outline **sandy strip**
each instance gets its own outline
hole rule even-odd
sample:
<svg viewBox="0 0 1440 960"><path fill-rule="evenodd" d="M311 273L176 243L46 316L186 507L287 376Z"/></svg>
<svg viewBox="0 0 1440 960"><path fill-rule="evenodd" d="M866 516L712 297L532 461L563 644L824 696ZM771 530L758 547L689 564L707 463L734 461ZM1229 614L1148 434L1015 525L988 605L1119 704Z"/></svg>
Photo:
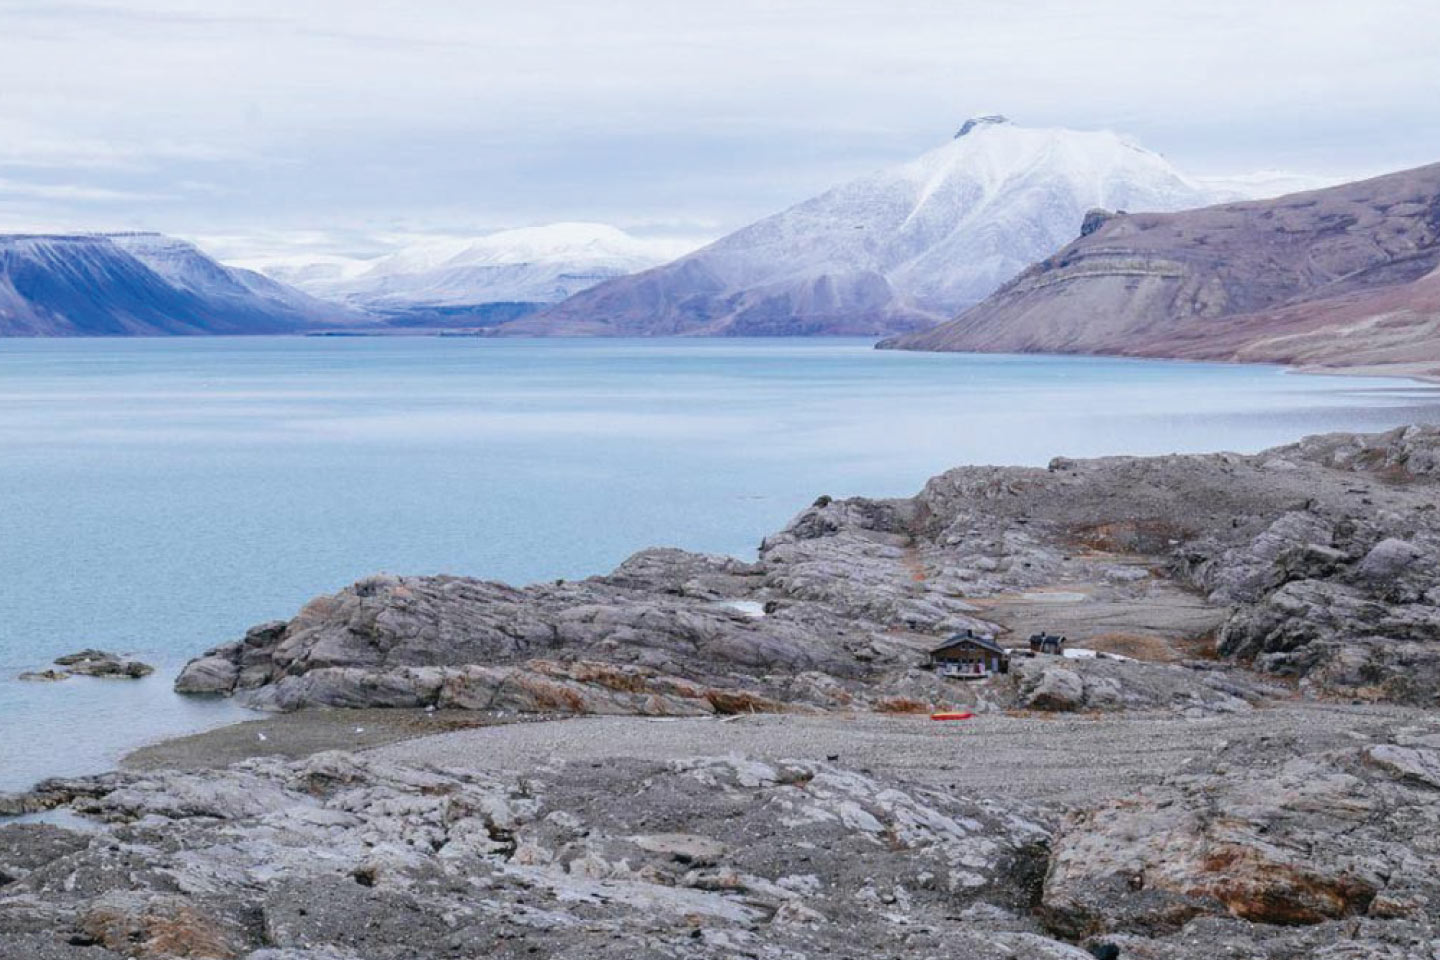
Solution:
<svg viewBox="0 0 1440 960"><path fill-rule="evenodd" d="M1309 375L1318 375L1387 378L1399 378L1417 381L1430 385L1440 383L1440 361L1422 361L1364 365L1343 366L1295 365L1288 368L1294 372Z"/></svg>

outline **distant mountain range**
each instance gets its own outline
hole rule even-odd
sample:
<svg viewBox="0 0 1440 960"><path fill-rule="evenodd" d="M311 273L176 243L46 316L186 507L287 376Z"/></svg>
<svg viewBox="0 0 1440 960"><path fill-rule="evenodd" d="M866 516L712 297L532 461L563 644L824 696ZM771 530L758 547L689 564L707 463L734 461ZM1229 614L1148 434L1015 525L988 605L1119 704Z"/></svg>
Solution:
<svg viewBox="0 0 1440 960"><path fill-rule="evenodd" d="M1187 177L1161 157L1113 133L1022 128L997 115L967 120L953 139L915 159L850 182L685 254L599 223L562 223L417 246L368 261L330 256L266 265L267 275L218 263L185 241L150 233L0 236L0 336L138 335L393 331L396 327L483 327L498 335L578 336L905 335L893 344L910 349L1047 351L1319 362L1338 355L1359 363L1413 356L1434 338L1440 284L1435 254L1437 167L1260 202L1249 200L1315 182L1274 172L1229 179Z"/></svg>
<svg viewBox="0 0 1440 960"><path fill-rule="evenodd" d="M984 302L940 327L899 339L888 345L917 350L1084 353L1349 366L1386 363L1440 361L1440 163L1371 179L1264 201L1225 204L1178 213L1141 213L1092 219L1093 230L1027 269Z"/></svg>
<svg viewBox="0 0 1440 960"><path fill-rule="evenodd" d="M1273 188L1273 178L1201 183L1182 174L1163 158L1113 133L1024 128L996 115L968 120L952 140L914 160L860 178L744 228L666 266L602 283L538 314L503 326L500 332L537 335L679 335L879 334L929 328L979 301L1017 273L1075 237L1088 209L1177 210Z"/></svg>
<svg viewBox="0 0 1440 960"><path fill-rule="evenodd" d="M151 233L68 235L0 235L0 336L68 336L285 333L360 322L353 314L250 271L223 266L182 240Z"/></svg>
<svg viewBox="0 0 1440 960"><path fill-rule="evenodd" d="M426 243L369 261L327 261L270 266L266 272L313 295L385 318L391 325L479 325L524 314L565 299L603 281L645 270L674 258L680 251L674 244L640 239L612 226L594 223L560 223L503 231L474 239Z"/></svg>

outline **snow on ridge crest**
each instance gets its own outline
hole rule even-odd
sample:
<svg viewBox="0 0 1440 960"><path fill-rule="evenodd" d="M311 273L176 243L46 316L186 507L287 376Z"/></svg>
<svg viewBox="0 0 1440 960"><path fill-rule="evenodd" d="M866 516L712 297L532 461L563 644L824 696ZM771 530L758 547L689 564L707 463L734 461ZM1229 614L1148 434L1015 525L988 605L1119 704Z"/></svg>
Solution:
<svg viewBox="0 0 1440 960"><path fill-rule="evenodd" d="M640 238L608 224L585 222L563 222L505 230L477 237L435 239L421 242L373 260L325 265L276 264L266 271L316 296L366 309L393 311L408 308L464 307L490 303L557 302L600 281L649 269L690 251L690 247L679 248L673 243Z"/></svg>

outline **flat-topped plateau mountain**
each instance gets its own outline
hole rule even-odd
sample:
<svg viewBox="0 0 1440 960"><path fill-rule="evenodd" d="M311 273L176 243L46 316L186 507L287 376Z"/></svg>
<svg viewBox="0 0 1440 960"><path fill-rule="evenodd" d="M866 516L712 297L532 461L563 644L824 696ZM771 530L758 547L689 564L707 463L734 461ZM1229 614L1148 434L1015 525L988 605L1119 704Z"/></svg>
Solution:
<svg viewBox="0 0 1440 960"><path fill-rule="evenodd" d="M1192 181L1159 156L1113 133L1021 127L997 115L968 120L953 140L913 160L859 178L746 227L665 266L601 284L539 314L502 326L502 333L601 336L876 334L929 327L982 299L1002 283L1071 239L1086 210L1098 206L1136 210L1173 210L1213 203L1229 190Z"/></svg>
<svg viewBox="0 0 1440 960"><path fill-rule="evenodd" d="M1432 713L1440 690L1440 429L1412 427L1377 435L1329 434L1260 453L1053 461L1048 468L961 467L936 477L913 499L821 499L763 545L756 563L663 550L641 552L606 577L520 588L456 577L372 577L204 655L181 673L178 689L232 694L267 708L372 707L310 717L362 747L367 725L399 707L455 731L356 752L270 751L304 722L237 727L262 755L218 766L203 752L212 735L122 772L48 782L0 800L0 812L52 820L0 825L0 960L214 957L250 960L418 960L433 957L972 957L986 960L1418 958L1440 951L1440 723ZM967 682L926 670L926 652L958 628L993 634L1012 651L1010 672ZM1076 655L1029 654L1024 638L1037 629L1065 633ZM940 724L923 715L935 706L969 707L970 717Z"/></svg>
<svg viewBox="0 0 1440 960"><path fill-rule="evenodd" d="M1234 203L1175 213L1091 214L1078 239L1027 269L980 304L937 328L886 342L885 346L921 350L1077 353L1283 363L1331 367L1440 362L1440 163L1367 180L1268 200Z"/></svg>
<svg viewBox="0 0 1440 960"><path fill-rule="evenodd" d="M138 335L291 333L328 326L355 324L359 319L344 309L315 299L257 273L221 265L185 241L152 233L65 235L0 235L0 336L131 336Z"/></svg>

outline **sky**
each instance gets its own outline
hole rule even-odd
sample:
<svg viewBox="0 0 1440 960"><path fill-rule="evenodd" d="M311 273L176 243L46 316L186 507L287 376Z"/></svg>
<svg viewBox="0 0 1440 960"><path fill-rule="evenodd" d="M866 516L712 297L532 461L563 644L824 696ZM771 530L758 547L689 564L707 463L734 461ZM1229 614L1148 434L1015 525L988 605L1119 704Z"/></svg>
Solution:
<svg viewBox="0 0 1440 960"><path fill-rule="evenodd" d="M1430 0L1085 0L589 0L385 0L0 0L0 230L154 229L187 237L226 259L375 254L428 236L465 236L563 220L593 220L680 244L711 238L877 167L905 160L945 141L968 116L998 111L1025 125L1119 130L1197 176L1268 169L1349 178L1440 161L1440 4Z"/></svg>

